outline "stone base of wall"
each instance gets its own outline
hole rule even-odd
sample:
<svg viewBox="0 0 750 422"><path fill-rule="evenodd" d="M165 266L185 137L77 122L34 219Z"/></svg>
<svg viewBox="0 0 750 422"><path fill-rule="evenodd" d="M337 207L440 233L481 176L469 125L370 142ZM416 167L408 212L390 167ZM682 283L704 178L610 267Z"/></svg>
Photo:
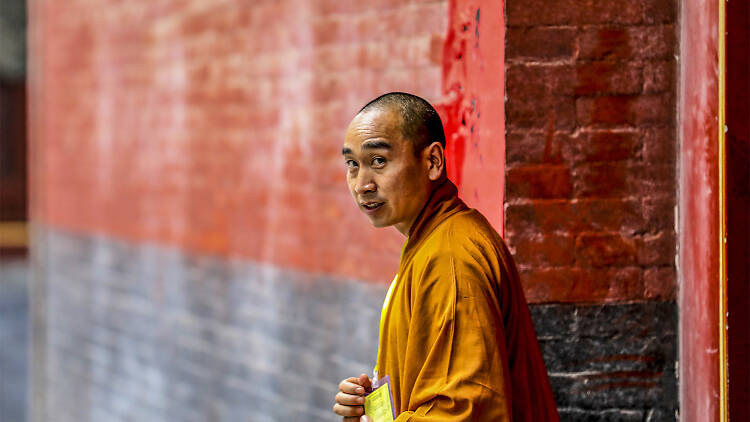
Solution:
<svg viewBox="0 0 750 422"><path fill-rule="evenodd" d="M370 371L375 357L379 312L386 286L278 269L244 261L184 254L178 250L152 245L133 245L102 237L82 236L36 226L34 233L32 300L33 342L32 421L250 421L328 421L336 419L330 410L339 379ZM650 421L673 420L676 407L675 352L676 310L672 302L590 306L552 305L531 307L563 421Z"/></svg>
<svg viewBox="0 0 750 422"><path fill-rule="evenodd" d="M531 310L562 420L567 421L675 421L677 408L676 350L677 311L674 302L643 302L639 303L585 306L581 305L532 305Z"/></svg>

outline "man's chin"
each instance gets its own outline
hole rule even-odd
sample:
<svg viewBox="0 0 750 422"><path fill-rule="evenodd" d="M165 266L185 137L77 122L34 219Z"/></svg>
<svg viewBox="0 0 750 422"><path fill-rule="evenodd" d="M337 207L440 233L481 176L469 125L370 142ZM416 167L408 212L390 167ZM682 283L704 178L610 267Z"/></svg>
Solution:
<svg viewBox="0 0 750 422"><path fill-rule="evenodd" d="M387 227L392 225L385 220L383 219L370 218L370 220L373 226L377 228L382 228Z"/></svg>

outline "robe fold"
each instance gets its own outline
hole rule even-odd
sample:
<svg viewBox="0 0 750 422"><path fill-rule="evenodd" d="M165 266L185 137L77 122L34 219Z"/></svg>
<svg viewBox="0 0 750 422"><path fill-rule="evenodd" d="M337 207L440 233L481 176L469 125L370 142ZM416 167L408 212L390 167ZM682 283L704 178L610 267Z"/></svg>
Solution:
<svg viewBox="0 0 750 422"><path fill-rule="evenodd" d="M433 193L412 227L403 248L398 273L386 299L382 313L376 369L379 376L389 375L398 421L532 421L536 422L559 421L547 374L515 265L503 240L479 212L469 208L458 197L455 185L447 179Z"/></svg>

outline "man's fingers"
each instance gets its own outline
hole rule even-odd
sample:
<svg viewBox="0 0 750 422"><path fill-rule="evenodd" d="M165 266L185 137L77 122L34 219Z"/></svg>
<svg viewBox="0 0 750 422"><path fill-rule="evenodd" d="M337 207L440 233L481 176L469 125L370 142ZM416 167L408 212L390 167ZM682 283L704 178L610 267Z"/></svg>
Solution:
<svg viewBox="0 0 750 422"><path fill-rule="evenodd" d="M365 388L358 384L360 379L352 377L342 381L339 385L339 390L344 393L349 394L361 395L365 393Z"/></svg>
<svg viewBox="0 0 750 422"><path fill-rule="evenodd" d="M363 406L351 406L343 405L336 403L333 407L333 411L338 415L348 417L359 417L364 414L364 410Z"/></svg>
<svg viewBox="0 0 750 422"><path fill-rule="evenodd" d="M371 386L369 377L364 373L358 377L351 377L344 380L339 384L339 388L340 392L336 394L336 403L333 407L333 411L338 415L343 417L343 422L361 422L360 418L364 413L364 395L366 390Z"/></svg>
<svg viewBox="0 0 750 422"><path fill-rule="evenodd" d="M360 395L355 395L347 394L342 392L338 392L336 396L336 403L349 406L364 405L364 397Z"/></svg>

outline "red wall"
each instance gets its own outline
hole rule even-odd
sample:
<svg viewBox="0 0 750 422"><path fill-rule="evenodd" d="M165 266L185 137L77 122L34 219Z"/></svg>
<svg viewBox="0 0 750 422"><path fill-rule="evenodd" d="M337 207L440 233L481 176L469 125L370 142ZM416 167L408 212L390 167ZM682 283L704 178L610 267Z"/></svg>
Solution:
<svg viewBox="0 0 750 422"><path fill-rule="evenodd" d="M467 202L481 209L501 231L503 171L503 26L501 2L394 1L286 1L205 3L201 1L113 2L107 6L87 7L90 1L82 0L70 4L38 3L32 9L38 30L32 36L34 93L32 102L34 183L33 219L70 230L101 233L138 242L151 241L175 245L197 252L241 257L281 266L377 281L391 280L403 238L395 230L374 230L353 204L345 184L340 149L343 132L356 110L375 95L394 90L413 92L437 104L449 130L449 168Z"/></svg>
<svg viewBox="0 0 750 422"><path fill-rule="evenodd" d="M340 151L344 129L358 108L378 94L393 90L411 91L433 102L441 99L442 48L448 16L447 1L423 1L405 5L398 1L360 2L317 1L209 2L184 0L100 3L82 0L71 3L43 2L35 7L39 33L34 35L34 83L45 88L33 99L34 124L42 127L33 133L35 176L33 214L35 220L76 231L102 233L135 241L151 241L176 245L196 252L244 257L276 265L374 280L390 280L395 269L402 238L395 230L374 230L354 206L346 188Z"/></svg>
<svg viewBox="0 0 750 422"><path fill-rule="evenodd" d="M444 98L439 109L448 137L447 150L447 166L449 177L458 184L461 197L471 206L480 210L499 232L503 233L502 203L504 198L505 132L504 97L504 50L505 24L503 14L503 2L484 0L451 0L449 13L450 21L443 51L443 86Z"/></svg>

